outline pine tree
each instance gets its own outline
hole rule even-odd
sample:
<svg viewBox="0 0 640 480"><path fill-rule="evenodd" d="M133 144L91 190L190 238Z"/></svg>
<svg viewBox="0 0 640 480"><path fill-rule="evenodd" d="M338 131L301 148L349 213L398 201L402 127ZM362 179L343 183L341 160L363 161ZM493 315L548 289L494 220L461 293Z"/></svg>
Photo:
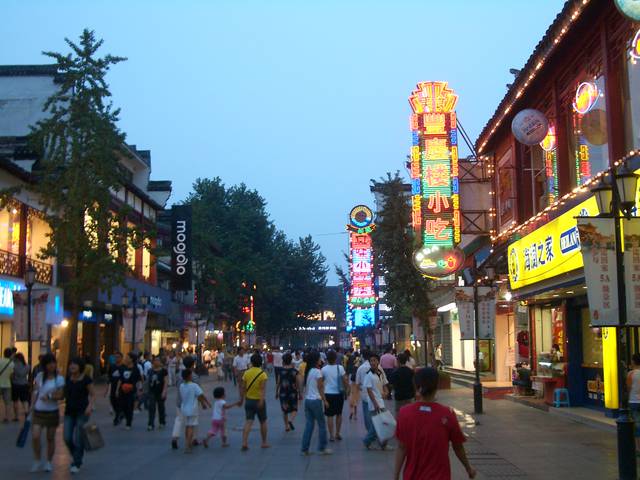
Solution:
<svg viewBox="0 0 640 480"><path fill-rule="evenodd" d="M110 55L99 58L95 55L104 42L96 39L93 31L84 29L77 44L65 38L72 52L67 54L48 52L42 53L56 60L60 82L58 90L49 98L44 107L47 117L32 127L30 142L39 158L33 168L37 180L34 187L51 228L48 244L41 253L41 257L55 257L62 270L61 278L66 297L72 305L68 331L69 355L76 354L78 312L87 295L100 290L107 290L123 281L127 268L125 258L128 242L138 243L142 240L139 231L128 231L125 208L116 213L111 208L112 194L124 184L125 172L119 161L125 154L124 135L117 127L119 109L114 109L110 100L111 94L105 79L110 67L127 59Z"/></svg>

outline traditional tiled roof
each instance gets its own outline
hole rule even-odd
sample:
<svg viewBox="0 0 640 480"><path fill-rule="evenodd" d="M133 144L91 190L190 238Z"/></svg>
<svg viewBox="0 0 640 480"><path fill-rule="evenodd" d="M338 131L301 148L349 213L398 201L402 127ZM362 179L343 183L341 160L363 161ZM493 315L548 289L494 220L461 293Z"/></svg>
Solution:
<svg viewBox="0 0 640 480"><path fill-rule="evenodd" d="M45 65L0 65L0 76L56 76L58 73L57 64L47 64Z"/></svg>
<svg viewBox="0 0 640 480"><path fill-rule="evenodd" d="M547 59L555 50L561 40L568 32L585 9L594 0L567 0L562 9L549 27L500 103L491 118L484 127L477 140L475 146L479 154L485 153L484 148L493 134L510 111L513 105L525 92L527 88Z"/></svg>

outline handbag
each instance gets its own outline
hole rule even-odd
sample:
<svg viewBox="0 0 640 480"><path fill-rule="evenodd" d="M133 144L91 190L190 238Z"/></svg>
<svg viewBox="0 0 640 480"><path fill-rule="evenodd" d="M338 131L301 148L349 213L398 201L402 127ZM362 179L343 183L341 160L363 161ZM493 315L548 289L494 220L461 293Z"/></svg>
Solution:
<svg viewBox="0 0 640 480"><path fill-rule="evenodd" d="M16 447L20 448L24 448L26 443L31 426L31 420L30 415L27 415L23 425L19 432L16 442Z"/></svg>
<svg viewBox="0 0 640 480"><path fill-rule="evenodd" d="M83 440L84 448L89 451L93 451L104 447L104 440L102 435L96 423L88 423L83 426L81 434L83 436Z"/></svg>
<svg viewBox="0 0 640 480"><path fill-rule="evenodd" d="M375 429L378 438L381 444L388 441L394 437L396 428L396 421L392 414L387 409L383 409L378 413L372 411L372 417L371 419Z"/></svg>
<svg viewBox="0 0 640 480"><path fill-rule="evenodd" d="M347 397L347 392L345 391L342 377L340 375L340 369L339 365L336 365L337 373L337 380L339 395L340 393L345 400Z"/></svg>

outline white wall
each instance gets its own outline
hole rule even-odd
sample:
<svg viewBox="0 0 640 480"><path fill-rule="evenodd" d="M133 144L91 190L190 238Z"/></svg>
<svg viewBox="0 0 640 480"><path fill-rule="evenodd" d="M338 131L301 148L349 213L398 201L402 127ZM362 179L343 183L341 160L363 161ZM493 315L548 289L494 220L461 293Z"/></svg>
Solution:
<svg viewBox="0 0 640 480"><path fill-rule="evenodd" d="M42 110L45 102L59 87L53 82L53 77L47 76L9 76L0 78L0 136L26 136L30 131L29 127L46 116Z"/></svg>

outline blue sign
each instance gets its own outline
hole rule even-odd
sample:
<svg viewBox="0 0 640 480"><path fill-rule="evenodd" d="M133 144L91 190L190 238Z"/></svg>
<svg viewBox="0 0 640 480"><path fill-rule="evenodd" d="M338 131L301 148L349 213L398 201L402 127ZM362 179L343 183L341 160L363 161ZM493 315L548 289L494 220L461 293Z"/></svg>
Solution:
<svg viewBox="0 0 640 480"><path fill-rule="evenodd" d="M13 295L13 291L24 290L24 285L20 283L15 282L6 280L0 280L0 314L4 315L13 316L14 312Z"/></svg>
<svg viewBox="0 0 640 480"><path fill-rule="evenodd" d="M354 324L355 328L366 327L375 325L375 310L372 306L371 308L362 309L358 308L353 310Z"/></svg>
<svg viewBox="0 0 640 480"><path fill-rule="evenodd" d="M577 226L566 231L561 233L560 240L560 244L561 252L564 254L580 248L580 239L579 232Z"/></svg>

